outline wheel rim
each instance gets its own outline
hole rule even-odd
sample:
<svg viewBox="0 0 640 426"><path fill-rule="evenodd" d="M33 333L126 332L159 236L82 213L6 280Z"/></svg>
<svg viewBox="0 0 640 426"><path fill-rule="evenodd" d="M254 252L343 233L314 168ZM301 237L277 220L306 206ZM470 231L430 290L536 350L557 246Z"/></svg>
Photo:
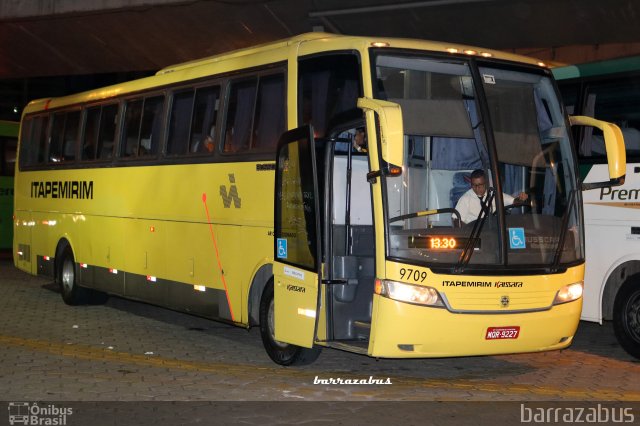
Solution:
<svg viewBox="0 0 640 426"><path fill-rule="evenodd" d="M636 342L640 342L640 291L636 291L629 299L626 305L625 314L625 319L624 324L626 329L628 333Z"/></svg>
<svg viewBox="0 0 640 426"><path fill-rule="evenodd" d="M64 260L62 269L61 278L63 289L65 293L69 293L73 290L75 279L75 271L73 262L68 259Z"/></svg>
<svg viewBox="0 0 640 426"><path fill-rule="evenodd" d="M287 344L279 341L275 339L274 315L274 303L273 299L271 299L268 310L268 316L267 320L268 326L268 331L271 339L274 344L281 348L286 348Z"/></svg>

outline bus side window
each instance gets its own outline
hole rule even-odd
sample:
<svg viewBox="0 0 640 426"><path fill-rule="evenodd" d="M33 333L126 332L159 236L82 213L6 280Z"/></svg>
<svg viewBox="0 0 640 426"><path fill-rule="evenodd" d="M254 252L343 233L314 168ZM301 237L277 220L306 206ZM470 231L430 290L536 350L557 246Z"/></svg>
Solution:
<svg viewBox="0 0 640 426"><path fill-rule="evenodd" d="M113 157L114 151L115 140L118 108L117 104L102 106L99 130L98 145L98 149L97 153L99 159L109 159Z"/></svg>
<svg viewBox="0 0 640 426"><path fill-rule="evenodd" d="M48 162L53 163L58 163L62 161L62 149L66 116L65 112L52 114L53 123L51 127L51 133L49 147L49 157Z"/></svg>
<svg viewBox="0 0 640 426"><path fill-rule="evenodd" d="M21 145L20 160L21 166L31 166L45 163L47 136L47 131L49 120L49 115L42 115L32 119L26 120L23 129L23 141Z"/></svg>
<svg viewBox="0 0 640 426"><path fill-rule="evenodd" d="M156 96L143 99L137 99L128 101L126 105L122 144L120 157L136 157L156 154L159 146L163 114L164 96Z"/></svg>
<svg viewBox="0 0 640 426"><path fill-rule="evenodd" d="M637 107L640 103L640 87L633 77L617 78L591 84L587 86L584 97L582 114L614 123L619 126L624 137L627 158L637 159L640 155L640 121L637 114ZM583 130L583 136L581 140L580 153L583 157L588 157L602 163L606 163L606 152L603 135L599 130L588 127Z"/></svg>
<svg viewBox="0 0 640 426"><path fill-rule="evenodd" d="M145 98L140 131L140 140L138 154L139 156L152 155L156 155L159 148L164 111L164 96L155 96L153 97Z"/></svg>
<svg viewBox="0 0 640 426"><path fill-rule="evenodd" d="M80 121L80 111L73 111L67 113L65 128L62 147L62 156L64 161L75 161Z"/></svg>
<svg viewBox="0 0 640 426"><path fill-rule="evenodd" d="M169 136L167 144L167 155L173 155L186 154L188 150L189 135L194 101L194 89L190 89L174 93L169 126Z"/></svg>
<svg viewBox="0 0 640 426"><path fill-rule="evenodd" d="M21 124L21 129L20 154L19 167L21 168L29 164L28 157L30 153L32 145L31 142L31 134L33 122L33 119L29 118L25 118Z"/></svg>
<svg viewBox="0 0 640 426"><path fill-rule="evenodd" d="M248 80L236 81L231 84L230 94L228 99L225 132L223 148L223 153L234 153L248 150L250 146L251 131L253 114L257 89L257 78L254 77Z"/></svg>
<svg viewBox="0 0 640 426"><path fill-rule="evenodd" d="M298 121L300 125L309 123L313 125L317 137L324 136L333 118L343 112L352 110L357 108L357 98L363 94L361 81L359 60L357 56L352 54L337 54L335 55L327 55L301 60L299 66L298 97Z"/></svg>
<svg viewBox="0 0 640 426"><path fill-rule="evenodd" d="M84 132L82 139L82 143L81 160L94 160L96 157L97 139L100 119L101 107L93 107L86 110Z"/></svg>
<svg viewBox="0 0 640 426"><path fill-rule="evenodd" d="M258 96L255 113L251 148L254 150L266 150L275 151L276 144L280 136L284 132L285 126L285 90L284 77L282 74L261 77L259 81Z"/></svg>
<svg viewBox="0 0 640 426"><path fill-rule="evenodd" d="M137 157L140 132L140 125L141 121L143 100L140 99L126 101L122 143L120 155L122 157Z"/></svg>
<svg viewBox="0 0 640 426"><path fill-rule="evenodd" d="M218 114L220 90L219 86L198 88L196 94L194 112L192 122L191 131L189 152L194 153L209 153L213 152L215 145L214 141L215 135L215 128Z"/></svg>

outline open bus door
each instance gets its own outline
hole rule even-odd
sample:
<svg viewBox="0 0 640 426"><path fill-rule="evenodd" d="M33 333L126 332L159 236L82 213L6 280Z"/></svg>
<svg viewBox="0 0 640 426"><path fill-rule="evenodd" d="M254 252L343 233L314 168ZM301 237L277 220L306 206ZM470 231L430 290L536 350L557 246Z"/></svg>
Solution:
<svg viewBox="0 0 640 426"><path fill-rule="evenodd" d="M276 160L276 174L274 230L274 290L273 325L276 343L284 348L286 344L295 345L301 348L312 348L317 330L317 321L319 314L319 286L321 262L318 181L313 130L311 126L305 126L285 133L279 141Z"/></svg>

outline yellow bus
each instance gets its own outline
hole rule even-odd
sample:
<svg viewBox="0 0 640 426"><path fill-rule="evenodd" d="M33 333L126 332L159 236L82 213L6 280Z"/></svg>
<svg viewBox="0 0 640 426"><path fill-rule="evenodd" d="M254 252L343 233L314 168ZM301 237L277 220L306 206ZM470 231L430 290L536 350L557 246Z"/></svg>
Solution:
<svg viewBox="0 0 640 426"><path fill-rule="evenodd" d="M563 113L549 69L532 59L494 51L428 41L355 37L313 33L162 69L155 76L71 96L30 102L23 115L15 193L15 265L22 270L55 278L67 304L98 303L110 293L246 327L259 326L267 355L281 366L314 362L322 347L332 347L376 357L437 357L541 351L568 347L576 331L582 305L584 250L581 198L567 115ZM574 116L570 123L597 126L605 131L611 175L601 186L617 185L624 177L625 163L622 138L615 125ZM462 220L459 202L480 173L484 179L484 198L471 219ZM528 203L508 204L517 192Z"/></svg>

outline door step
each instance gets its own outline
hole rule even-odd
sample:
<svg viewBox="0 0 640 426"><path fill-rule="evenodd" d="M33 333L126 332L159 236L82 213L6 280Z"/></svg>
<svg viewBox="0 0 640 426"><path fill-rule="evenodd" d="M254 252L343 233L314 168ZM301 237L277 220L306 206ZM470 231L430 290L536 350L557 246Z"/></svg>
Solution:
<svg viewBox="0 0 640 426"><path fill-rule="evenodd" d="M359 340L363 340L368 341L370 336L371 328L371 323L363 321L354 321L353 326L353 333L355 338Z"/></svg>
<svg viewBox="0 0 640 426"><path fill-rule="evenodd" d="M371 326L371 324L370 322L358 321L354 321L354 323L353 323L355 328L364 329L370 330Z"/></svg>
<svg viewBox="0 0 640 426"><path fill-rule="evenodd" d="M333 341L328 343L327 346L337 349L366 355L368 352L369 341L359 341L353 340L355 341Z"/></svg>

